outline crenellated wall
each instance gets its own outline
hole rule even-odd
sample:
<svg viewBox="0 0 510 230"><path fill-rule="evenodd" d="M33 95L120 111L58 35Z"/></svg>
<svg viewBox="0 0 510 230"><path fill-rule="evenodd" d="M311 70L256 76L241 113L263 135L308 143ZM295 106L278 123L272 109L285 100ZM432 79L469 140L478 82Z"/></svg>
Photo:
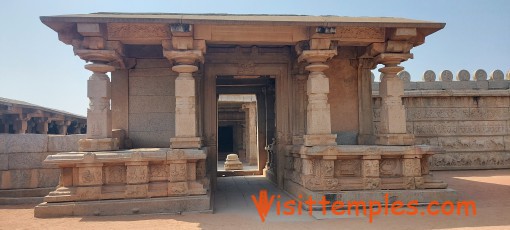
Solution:
<svg viewBox="0 0 510 230"><path fill-rule="evenodd" d="M423 82L410 82L410 74L405 71L399 72L399 77L405 81L405 94L403 98L403 102L406 108L407 126L408 133L413 133L416 138L416 144L425 144L439 146L445 150L444 154L437 154L430 159L431 169L440 170L463 169L483 169L510 168L510 70L506 76L505 81L503 71L495 70L489 76L485 70L475 70L472 75L466 70L458 71L454 81L452 71L444 70L439 76L440 81L436 81L436 75L433 71L429 70L423 74ZM373 82L373 100L374 122L376 134L379 124L380 99L378 91L378 82Z"/></svg>

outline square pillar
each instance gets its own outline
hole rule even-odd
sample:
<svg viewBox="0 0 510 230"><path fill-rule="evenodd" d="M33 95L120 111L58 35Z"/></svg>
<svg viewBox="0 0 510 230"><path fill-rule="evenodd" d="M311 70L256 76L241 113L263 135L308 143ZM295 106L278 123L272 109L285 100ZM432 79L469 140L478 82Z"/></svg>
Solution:
<svg viewBox="0 0 510 230"><path fill-rule="evenodd" d="M79 140L79 151L95 151L118 150L119 148L118 139L112 137L112 123L110 103L111 95L111 85L110 80L106 73L116 70L113 66L102 64L89 64L84 67L93 72L87 83L87 95L90 101L88 110L87 111L87 138Z"/></svg>

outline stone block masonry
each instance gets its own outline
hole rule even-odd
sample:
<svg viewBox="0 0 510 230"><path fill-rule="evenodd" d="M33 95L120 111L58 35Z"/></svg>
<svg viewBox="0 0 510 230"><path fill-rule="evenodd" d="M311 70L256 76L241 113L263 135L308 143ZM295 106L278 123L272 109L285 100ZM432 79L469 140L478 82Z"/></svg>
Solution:
<svg viewBox="0 0 510 230"><path fill-rule="evenodd" d="M472 81L469 71L463 70L458 72L454 81L453 73L448 70L443 71L439 76L440 81L436 81L436 75L433 71L429 70L423 74L423 82L410 82L410 74L404 70L397 75L404 81L405 91L403 98L403 104L406 108L407 126L407 132L415 135L417 144L424 144L442 147L445 153L435 155L430 158L431 169L436 170L471 169L487 169L510 168L510 70L506 75L506 80L502 70L493 70L488 78L486 70L474 70ZM376 133L380 125L380 112L381 104L378 91L373 91L373 102L374 122ZM373 89L378 90L378 82L373 82Z"/></svg>
<svg viewBox="0 0 510 230"><path fill-rule="evenodd" d="M78 140L84 138L86 135L56 135L34 134L0 134L0 204L40 203L42 198L58 184L60 169L53 167L44 166L42 163L47 156L65 151L78 151Z"/></svg>

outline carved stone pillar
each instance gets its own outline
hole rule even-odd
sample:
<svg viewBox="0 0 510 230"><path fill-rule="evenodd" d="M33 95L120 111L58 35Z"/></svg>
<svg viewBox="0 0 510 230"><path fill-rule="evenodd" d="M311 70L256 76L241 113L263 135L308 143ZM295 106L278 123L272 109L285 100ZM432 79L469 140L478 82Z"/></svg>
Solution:
<svg viewBox="0 0 510 230"><path fill-rule="evenodd" d="M331 121L330 106L328 102L329 84L329 78L322 72L329 67L325 62L337 54L337 50L304 50L297 60L300 62L304 60L311 64L305 67L305 69L310 72L307 82L307 93L308 99L307 112L306 135L304 135L304 146L327 145L336 145L336 134L331 134Z"/></svg>
<svg viewBox="0 0 510 230"><path fill-rule="evenodd" d="M201 138L197 136L198 133L197 126L196 103L195 80L192 73L197 71L198 67L195 65L196 61L202 61L203 57L202 52L198 50L193 50L177 51L174 50L170 51L164 51L165 58L175 62L175 64L171 70L179 74L175 81L175 96L176 100L175 119L175 137L170 139L170 147L178 149L193 148L201 148Z"/></svg>
<svg viewBox="0 0 510 230"><path fill-rule="evenodd" d="M376 144L381 145L410 145L414 144L414 135L406 133L406 114L405 109L402 103L402 97L404 94L404 84L402 80L397 77L397 73L403 70L404 68L398 65L403 61L412 58L412 54L386 53L381 53L375 59L376 63L381 63L386 66L378 70L384 74L379 85L379 92L382 99L379 133L376 136Z"/></svg>
<svg viewBox="0 0 510 230"><path fill-rule="evenodd" d="M87 95L89 98L89 108L87 111L87 138L79 140L79 151L94 151L117 150L119 149L117 138L112 138L110 99L111 99L111 87L110 80L106 73L116 70L113 66L95 63L93 64L87 64L85 68L93 72L88 81Z"/></svg>

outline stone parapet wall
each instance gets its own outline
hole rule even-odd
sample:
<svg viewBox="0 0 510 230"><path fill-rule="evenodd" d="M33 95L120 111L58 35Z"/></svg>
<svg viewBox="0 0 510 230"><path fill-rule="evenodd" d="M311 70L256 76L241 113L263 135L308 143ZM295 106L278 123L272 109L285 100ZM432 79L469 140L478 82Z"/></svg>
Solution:
<svg viewBox="0 0 510 230"><path fill-rule="evenodd" d="M461 71L457 74L456 81L452 81L453 76L450 71L443 71L440 76L441 81L435 81L435 73L431 71L426 71L423 77L424 82L409 82L410 76L407 72L403 71L398 75L405 81L405 93L403 99L403 103L406 108L407 126L407 132L415 135L417 144L425 144L437 146L444 148L444 154L437 154L430 159L431 169L438 170L465 169L485 169L510 168L510 80L509 72L504 80L502 71L493 71L487 81L487 73L481 69L474 72L472 81L468 71ZM377 131L380 120L379 112L381 100L377 91L379 83L373 82L373 103L375 133Z"/></svg>
<svg viewBox="0 0 510 230"><path fill-rule="evenodd" d="M50 188L55 187L58 183L60 170L56 167L43 166L42 161L49 155L55 154L59 152L78 151L78 139L85 138L85 134L73 135L57 135L35 134L0 134L0 204L3 200L2 197L41 197L46 194L40 193L39 190L48 192L43 188Z"/></svg>
<svg viewBox="0 0 510 230"><path fill-rule="evenodd" d="M338 145L336 146L317 146L313 147L297 146L293 147L286 156L285 167L285 178L298 184L311 191L365 190L392 189L439 189L448 187L444 182L433 179L429 172L429 168L427 162L429 157L437 152L437 148L429 146L382 146L360 145Z"/></svg>
<svg viewBox="0 0 510 230"><path fill-rule="evenodd" d="M50 217L66 215L105 215L162 212L177 212L210 210L208 193L209 183L205 168L206 150L200 149L174 149L153 148L149 149L138 149L102 152L80 152L62 153L48 156L43 163L57 166L61 169L60 178L57 188L46 196L43 203L35 207L34 213L36 217ZM110 207L115 204L129 199L136 199L129 202L137 203L128 208L121 206L116 210ZM168 206L154 204L154 198L170 198L177 197L182 198L172 201L164 200ZM79 203L84 201L102 201L97 203ZM67 210L62 213L62 207ZM135 212L131 209L136 206ZM198 203L192 200L199 200ZM112 202L107 205L102 204Z"/></svg>

